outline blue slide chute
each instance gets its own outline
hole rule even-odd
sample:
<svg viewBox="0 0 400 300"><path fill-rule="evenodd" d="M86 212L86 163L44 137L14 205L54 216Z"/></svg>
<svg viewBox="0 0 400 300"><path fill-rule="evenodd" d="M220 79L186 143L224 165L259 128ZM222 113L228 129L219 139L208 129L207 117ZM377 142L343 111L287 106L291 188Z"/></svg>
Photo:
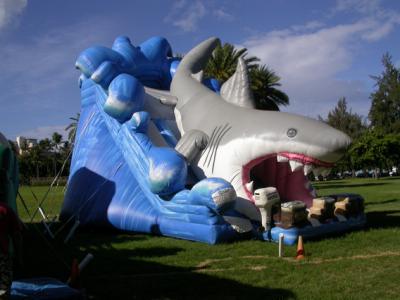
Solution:
<svg viewBox="0 0 400 300"><path fill-rule="evenodd" d="M153 38L138 47L133 47L127 37L118 37L115 42L112 49L97 47L87 49L79 56L76 65L82 72L80 83L81 93L81 112L75 141L68 186L61 214L63 220L79 220L81 225L111 226L122 230L158 234L214 244L218 242L227 241L237 238L239 234L224 218L224 213L240 215L232 210L236 195L230 183L220 178L205 178L188 184L188 163L184 156L168 145L168 140L162 137L169 122L152 111L169 109L145 93L145 87L167 88L171 82L170 62L177 62L171 57L171 49L167 41L161 38ZM193 186L190 190L185 186Z"/></svg>

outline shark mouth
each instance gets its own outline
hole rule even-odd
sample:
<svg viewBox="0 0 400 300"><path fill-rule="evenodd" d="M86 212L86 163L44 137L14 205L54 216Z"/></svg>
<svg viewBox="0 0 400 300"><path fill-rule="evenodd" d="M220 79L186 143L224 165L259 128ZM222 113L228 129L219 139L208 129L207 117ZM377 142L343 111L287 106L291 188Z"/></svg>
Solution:
<svg viewBox="0 0 400 300"><path fill-rule="evenodd" d="M307 175L313 172L315 176L327 176L334 164L296 153L283 152L276 154L270 154L253 160L243 166L242 177L242 183L246 194L250 200L254 202L253 192L258 188L269 187L276 187L283 203L284 202L298 200L305 202L308 206L312 206L312 200L316 195L314 190L308 180Z"/></svg>

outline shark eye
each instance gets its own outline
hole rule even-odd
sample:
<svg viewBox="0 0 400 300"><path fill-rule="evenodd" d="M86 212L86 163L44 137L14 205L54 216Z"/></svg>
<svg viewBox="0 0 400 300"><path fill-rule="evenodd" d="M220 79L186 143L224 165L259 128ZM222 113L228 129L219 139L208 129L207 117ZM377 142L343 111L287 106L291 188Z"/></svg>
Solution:
<svg viewBox="0 0 400 300"><path fill-rule="evenodd" d="M289 130L288 128L287 135L290 139L291 138L295 137L297 134L297 130L293 128L290 128Z"/></svg>

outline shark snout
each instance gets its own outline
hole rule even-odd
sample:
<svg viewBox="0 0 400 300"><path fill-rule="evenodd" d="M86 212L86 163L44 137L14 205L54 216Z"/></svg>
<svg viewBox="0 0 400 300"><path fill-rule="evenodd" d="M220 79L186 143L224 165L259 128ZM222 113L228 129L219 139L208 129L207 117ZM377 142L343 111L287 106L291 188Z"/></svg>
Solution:
<svg viewBox="0 0 400 300"><path fill-rule="evenodd" d="M311 149L315 149L310 154L314 157L320 160L325 162L334 163L340 159L344 154L346 152L352 141L348 135L325 124L321 123L319 128L315 130L312 130L308 136L308 142Z"/></svg>

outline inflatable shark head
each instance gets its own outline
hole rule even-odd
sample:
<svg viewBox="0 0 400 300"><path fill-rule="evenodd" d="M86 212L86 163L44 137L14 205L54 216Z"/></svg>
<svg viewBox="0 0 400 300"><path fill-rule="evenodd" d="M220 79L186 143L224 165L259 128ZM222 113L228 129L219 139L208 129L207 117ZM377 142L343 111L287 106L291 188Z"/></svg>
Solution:
<svg viewBox="0 0 400 300"><path fill-rule="evenodd" d="M223 178L231 183L240 199L254 201L253 193L255 189L272 186L276 187L283 201L301 200L310 205L314 196L312 188L307 179L307 175L312 171L316 175L327 174L352 141L347 135L317 120L297 115L281 112L256 110L248 82L247 70L240 60L236 72L222 87L220 94L213 92L201 83L200 74L212 52L219 43L218 38L210 38L192 49L182 60L171 83L171 94L178 99L174 111L178 127L183 137L187 131L200 130L210 137L208 145L191 164L198 176Z"/></svg>

